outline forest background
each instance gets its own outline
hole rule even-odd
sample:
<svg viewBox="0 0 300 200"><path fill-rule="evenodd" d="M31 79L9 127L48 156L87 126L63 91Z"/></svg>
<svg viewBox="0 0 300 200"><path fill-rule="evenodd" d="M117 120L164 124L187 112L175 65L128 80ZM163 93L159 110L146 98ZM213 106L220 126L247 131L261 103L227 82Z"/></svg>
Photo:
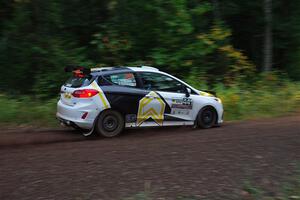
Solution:
<svg viewBox="0 0 300 200"><path fill-rule="evenodd" d="M137 66L146 65L156 67L186 81L198 89L215 90L222 99L225 107L225 120L236 120L276 116L300 110L300 1L284 0L255 0L249 1L229 0L102 0L6 0L0 2L0 64L1 68L0 79L0 123L56 125L55 114L60 87L70 75L62 71L67 64L83 65L88 67L117 66Z"/></svg>

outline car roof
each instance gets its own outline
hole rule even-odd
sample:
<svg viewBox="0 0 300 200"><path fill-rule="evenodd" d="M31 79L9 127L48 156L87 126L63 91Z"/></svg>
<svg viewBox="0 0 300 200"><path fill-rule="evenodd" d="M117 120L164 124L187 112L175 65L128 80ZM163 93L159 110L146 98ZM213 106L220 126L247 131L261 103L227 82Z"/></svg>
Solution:
<svg viewBox="0 0 300 200"><path fill-rule="evenodd" d="M171 77L189 87L194 91L196 91L197 94L198 92L199 91L188 84L181 80L167 73L163 72L156 68L148 66L135 67L121 66L117 66L115 67L111 67L93 68L91 70L91 75L96 76L103 76L113 74L124 73L129 72L127 73L140 72L153 72L162 74L167 75Z"/></svg>
<svg viewBox="0 0 300 200"><path fill-rule="evenodd" d="M118 73L135 72L159 72L159 69L152 67L148 66L134 67L121 66L118 66L114 67L110 67L92 68L91 70L91 74L96 76L101 75L106 75Z"/></svg>

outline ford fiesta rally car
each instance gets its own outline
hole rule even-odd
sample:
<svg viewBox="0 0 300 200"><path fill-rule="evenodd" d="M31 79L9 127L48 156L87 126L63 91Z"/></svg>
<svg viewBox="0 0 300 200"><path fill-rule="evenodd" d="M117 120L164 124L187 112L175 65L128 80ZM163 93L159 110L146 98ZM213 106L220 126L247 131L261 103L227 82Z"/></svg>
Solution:
<svg viewBox="0 0 300 200"><path fill-rule="evenodd" d="M119 135L124 128L137 127L168 126L192 125L203 128L210 128L223 122L223 108L221 100L211 93L197 90L179 79L152 67L141 66L143 67L111 67L87 69L82 67L66 67L64 71L73 72L73 76L61 87L61 96L57 106L57 118L64 124L82 130L85 136L89 136L97 133L105 137L113 137Z"/></svg>

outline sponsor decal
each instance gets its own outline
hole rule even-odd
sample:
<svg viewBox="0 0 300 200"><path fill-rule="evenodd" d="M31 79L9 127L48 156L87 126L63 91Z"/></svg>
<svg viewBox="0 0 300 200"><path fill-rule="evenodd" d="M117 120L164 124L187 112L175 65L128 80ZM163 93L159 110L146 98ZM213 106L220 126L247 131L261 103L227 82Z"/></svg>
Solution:
<svg viewBox="0 0 300 200"><path fill-rule="evenodd" d="M192 110L192 100L193 99L185 97L187 98L176 99L172 99L172 103L171 108L172 109L171 113L174 115L188 115L190 114L190 110Z"/></svg>
<svg viewBox="0 0 300 200"><path fill-rule="evenodd" d="M156 92L151 91L150 93L149 93L143 98L139 101L139 105L137 119L137 126L139 126L148 119L150 118L154 120L158 125L162 126L164 118L164 113L166 105L164 101L161 98Z"/></svg>
<svg viewBox="0 0 300 200"><path fill-rule="evenodd" d="M172 109L172 110L171 114L176 115L189 115L190 113L190 111L189 110L181 109Z"/></svg>
<svg viewBox="0 0 300 200"><path fill-rule="evenodd" d="M192 99L190 98L185 98L181 99L172 99L172 103L171 108L186 109L192 109Z"/></svg>

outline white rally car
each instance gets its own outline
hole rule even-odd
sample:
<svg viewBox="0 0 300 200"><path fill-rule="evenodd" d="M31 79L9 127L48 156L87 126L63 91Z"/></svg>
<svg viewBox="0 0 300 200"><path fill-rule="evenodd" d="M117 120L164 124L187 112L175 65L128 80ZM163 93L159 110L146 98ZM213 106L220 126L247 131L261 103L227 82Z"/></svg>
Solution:
<svg viewBox="0 0 300 200"><path fill-rule="evenodd" d="M84 135L87 136L94 134L99 134L106 137L113 137L119 135L124 128L137 127L168 126L192 125L203 128L209 128L223 123L223 108L221 100L211 93L198 90L177 78L152 67L143 66L141 67L113 67L88 69L81 67L68 67L64 70L68 72L73 72L73 76L61 87L61 96L57 106L57 118L64 124L82 130Z"/></svg>

